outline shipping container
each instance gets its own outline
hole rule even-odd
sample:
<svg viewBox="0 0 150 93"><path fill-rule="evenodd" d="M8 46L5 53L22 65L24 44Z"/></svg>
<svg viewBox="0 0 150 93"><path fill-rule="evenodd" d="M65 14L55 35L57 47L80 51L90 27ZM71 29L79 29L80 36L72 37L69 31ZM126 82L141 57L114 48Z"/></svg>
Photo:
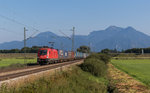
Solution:
<svg viewBox="0 0 150 93"><path fill-rule="evenodd" d="M58 51L59 59L63 59L64 54L63 51L64 50L58 50L59 52Z"/></svg>

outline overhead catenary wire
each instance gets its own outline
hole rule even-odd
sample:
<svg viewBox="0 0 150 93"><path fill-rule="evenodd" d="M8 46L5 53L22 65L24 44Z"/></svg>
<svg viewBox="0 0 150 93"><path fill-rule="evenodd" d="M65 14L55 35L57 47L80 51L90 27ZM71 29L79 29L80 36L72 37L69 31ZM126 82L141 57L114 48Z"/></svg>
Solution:
<svg viewBox="0 0 150 93"><path fill-rule="evenodd" d="M34 33L30 35L28 39L30 38L38 32L39 32L39 30L33 27L20 22L16 20L10 18L1 14L0 13L0 17L10 21L23 26L30 28L36 31L35 33L34 31Z"/></svg>
<svg viewBox="0 0 150 93"><path fill-rule="evenodd" d="M19 36L23 34L19 33L18 33L5 28L0 28L0 31L4 31L12 33Z"/></svg>
<svg viewBox="0 0 150 93"><path fill-rule="evenodd" d="M72 39L72 38L68 36L60 30L58 31L63 34L66 38L71 39Z"/></svg>
<svg viewBox="0 0 150 93"><path fill-rule="evenodd" d="M13 22L17 24L25 26L29 28L33 28L32 29L37 31L39 30L31 26L29 26L16 20L10 18L6 16L0 14L0 18L1 17L5 19Z"/></svg>

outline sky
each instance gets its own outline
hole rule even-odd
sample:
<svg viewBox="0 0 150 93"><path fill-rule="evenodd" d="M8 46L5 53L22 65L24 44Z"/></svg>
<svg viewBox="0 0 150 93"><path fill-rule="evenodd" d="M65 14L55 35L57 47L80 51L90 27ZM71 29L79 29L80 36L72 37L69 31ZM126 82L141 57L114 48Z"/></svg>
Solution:
<svg viewBox="0 0 150 93"><path fill-rule="evenodd" d="M116 26L125 28L129 26L131 26L139 31L140 31L146 34L150 35L150 0L0 0L0 43L14 41L20 41L24 39L23 35L24 27L26 27L28 31L27 32L27 37L31 36L34 32L35 33L37 29L38 31L35 35L41 32L50 31L55 33L59 35L63 35L59 32L61 31L67 34L67 35L71 35L73 33L70 31L74 25L75 29L75 34L80 35L88 35L91 31L101 30L105 29L110 26Z"/></svg>

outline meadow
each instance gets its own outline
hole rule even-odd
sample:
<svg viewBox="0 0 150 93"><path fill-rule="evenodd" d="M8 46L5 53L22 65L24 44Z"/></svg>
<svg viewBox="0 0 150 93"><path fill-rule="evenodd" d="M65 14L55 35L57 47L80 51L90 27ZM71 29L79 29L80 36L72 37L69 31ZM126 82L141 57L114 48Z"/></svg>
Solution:
<svg viewBox="0 0 150 93"><path fill-rule="evenodd" d="M36 59L35 58L31 59L26 59L26 60L25 62L23 58L21 59L11 58L13 59L8 58L10 59L4 59L0 60L0 67L4 67L9 66L13 64L25 64L32 63L36 63Z"/></svg>
<svg viewBox="0 0 150 93"><path fill-rule="evenodd" d="M21 64L36 63L37 61L36 54L32 53L28 53L26 54L26 58L27 58L25 62L24 59L24 54L22 53L8 53L4 54L0 54L0 68L3 67L11 66L12 65L17 64Z"/></svg>
<svg viewBox="0 0 150 93"><path fill-rule="evenodd" d="M117 68L125 72L133 77L138 80L149 86L150 86L150 77L149 79L150 75L150 59L112 59L111 63Z"/></svg>

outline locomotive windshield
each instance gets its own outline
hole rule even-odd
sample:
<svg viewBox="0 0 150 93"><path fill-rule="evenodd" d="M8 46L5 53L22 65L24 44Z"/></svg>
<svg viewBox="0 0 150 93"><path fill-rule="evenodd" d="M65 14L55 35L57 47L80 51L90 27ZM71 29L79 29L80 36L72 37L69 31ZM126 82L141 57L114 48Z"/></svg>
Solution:
<svg viewBox="0 0 150 93"><path fill-rule="evenodd" d="M47 55L47 50L40 50L40 55Z"/></svg>

